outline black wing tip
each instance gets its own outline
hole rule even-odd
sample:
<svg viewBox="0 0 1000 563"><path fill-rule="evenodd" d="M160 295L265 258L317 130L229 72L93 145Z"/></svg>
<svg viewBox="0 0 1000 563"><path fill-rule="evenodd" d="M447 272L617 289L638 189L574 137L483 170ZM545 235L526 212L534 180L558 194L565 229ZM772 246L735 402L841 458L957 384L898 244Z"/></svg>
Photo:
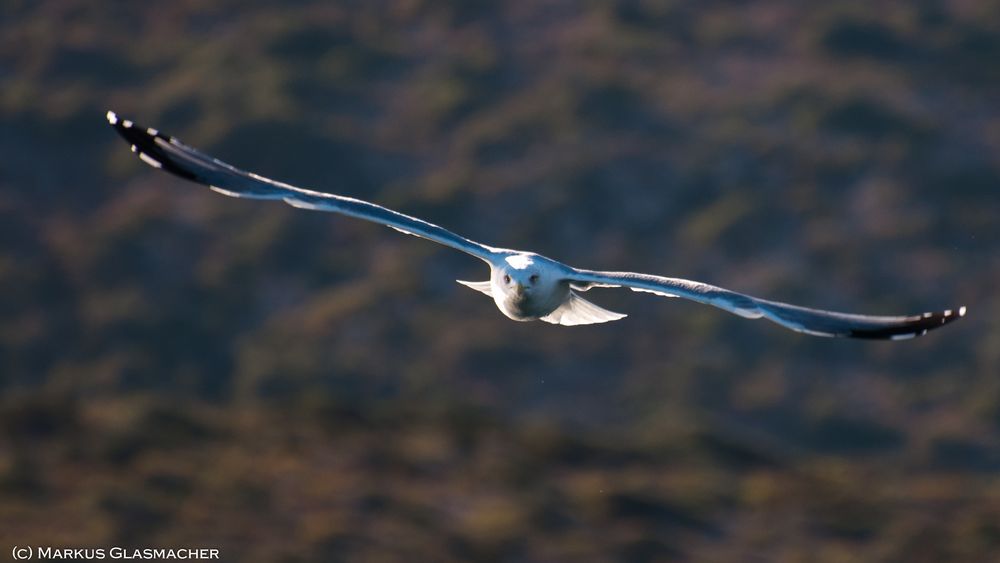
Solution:
<svg viewBox="0 0 1000 563"><path fill-rule="evenodd" d="M963 305L957 309L950 309L940 312L929 312L898 325L874 329L854 329L847 336L855 338L868 339L905 340L925 335L930 331L955 321L967 315L967 307Z"/></svg>
<svg viewBox="0 0 1000 563"><path fill-rule="evenodd" d="M170 137L163 135L155 129L142 126L131 120L123 118L113 111L108 109L106 116L109 123L115 130L127 140L136 145L136 141L144 141L151 144L156 137L169 141Z"/></svg>
<svg viewBox="0 0 1000 563"><path fill-rule="evenodd" d="M113 111L109 110L106 115L108 122L131 146L132 151L144 162L154 168L165 170L183 178L194 181L199 181L195 174L177 162L156 143L159 138L162 142L177 145L176 141L173 137L164 134L155 129L143 126L129 119L125 119Z"/></svg>

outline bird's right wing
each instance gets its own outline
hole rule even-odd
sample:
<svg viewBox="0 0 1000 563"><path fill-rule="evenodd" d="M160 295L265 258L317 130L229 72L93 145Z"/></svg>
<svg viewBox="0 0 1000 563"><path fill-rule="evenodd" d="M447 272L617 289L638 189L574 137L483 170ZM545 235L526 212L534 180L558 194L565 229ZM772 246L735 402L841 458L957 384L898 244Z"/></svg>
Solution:
<svg viewBox="0 0 1000 563"><path fill-rule="evenodd" d="M920 336L931 330L965 316L966 308L909 316L873 316L843 313L809 308L757 298L699 282L638 273L574 270L566 278L574 289L585 290L591 287L627 287L635 291L646 292L668 297L680 297L717 307L747 318L766 318L791 330L818 336L900 340Z"/></svg>
<svg viewBox="0 0 1000 563"><path fill-rule="evenodd" d="M427 239L472 255L492 265L497 255L496 249L460 236L434 224L361 200L333 194L303 189L236 168L184 144L175 138L119 117L109 110L107 119L120 135L132 145L132 150L147 164L185 179L208 186L215 191L228 196L241 198L281 200L297 208L334 212L385 225L405 233Z"/></svg>

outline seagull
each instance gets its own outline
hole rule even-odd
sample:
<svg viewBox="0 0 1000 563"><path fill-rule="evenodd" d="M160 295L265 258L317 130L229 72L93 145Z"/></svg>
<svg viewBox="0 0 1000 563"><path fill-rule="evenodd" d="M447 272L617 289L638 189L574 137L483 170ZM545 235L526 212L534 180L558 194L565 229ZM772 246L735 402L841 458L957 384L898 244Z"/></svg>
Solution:
<svg viewBox="0 0 1000 563"><path fill-rule="evenodd" d="M174 138L108 111L107 119L144 163L184 179L208 186L211 190L230 197L282 201L296 208L337 213L384 225L407 234L426 239L469 254L485 262L490 268L490 280L474 282L457 280L461 284L491 297L504 316L517 321L540 321L567 326L601 323L623 319L626 315L606 310L579 295L593 288L627 288L664 297L677 297L716 307L748 319L764 318L794 331L816 336L900 340L917 337L964 316L967 307L909 316L871 316L814 309L754 297L700 282L640 273L590 270L575 268L536 253L493 247L463 237L441 227L363 200L301 188L239 169L189 146Z"/></svg>

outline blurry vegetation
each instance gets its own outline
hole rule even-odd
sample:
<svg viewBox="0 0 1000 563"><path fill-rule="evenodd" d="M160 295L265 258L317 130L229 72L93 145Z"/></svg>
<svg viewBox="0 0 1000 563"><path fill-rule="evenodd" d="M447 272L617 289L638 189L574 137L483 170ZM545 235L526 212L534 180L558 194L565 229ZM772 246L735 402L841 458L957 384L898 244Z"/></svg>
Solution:
<svg viewBox="0 0 1000 563"><path fill-rule="evenodd" d="M0 512L0 544L220 546L227 559L259 561L605 561L988 561L1000 558L1000 325L1000 226L1000 11L992 2L842 2L811 6L785 0L746 3L646 0L578 3L385 1L132 4L55 0L8 3L0 20ZM387 204L491 244L532 249L586 267L632 269L700 279L767 297L844 310L890 313L970 305L969 319L920 340L889 344L817 340L685 302L599 289L589 297L631 317L615 324L573 328L508 322L489 301L452 280L485 278L482 264L428 243L352 220L222 197L143 167L103 122L109 107L263 175Z"/></svg>

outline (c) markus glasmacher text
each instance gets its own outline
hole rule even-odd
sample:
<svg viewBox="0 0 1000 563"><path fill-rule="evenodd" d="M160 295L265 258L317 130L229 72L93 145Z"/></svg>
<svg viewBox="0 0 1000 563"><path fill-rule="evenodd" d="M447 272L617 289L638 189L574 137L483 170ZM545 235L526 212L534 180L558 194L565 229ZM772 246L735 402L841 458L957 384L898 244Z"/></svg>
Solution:
<svg viewBox="0 0 1000 563"><path fill-rule="evenodd" d="M183 560L187 561L202 560L220 560L220 550L216 548L130 548L121 547L101 548L79 548L24 546L14 546L11 553L14 560L143 560Z"/></svg>

